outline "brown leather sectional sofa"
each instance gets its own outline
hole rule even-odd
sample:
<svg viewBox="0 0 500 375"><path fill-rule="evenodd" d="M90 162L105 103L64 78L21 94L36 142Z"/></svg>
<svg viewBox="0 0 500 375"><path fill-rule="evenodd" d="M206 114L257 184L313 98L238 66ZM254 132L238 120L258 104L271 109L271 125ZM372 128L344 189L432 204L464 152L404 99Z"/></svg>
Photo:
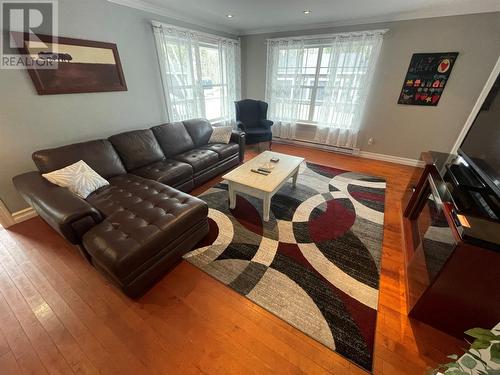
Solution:
<svg viewBox="0 0 500 375"><path fill-rule="evenodd" d="M105 139L86 142L35 152L32 157L39 171L26 173L15 177L13 181L19 192L47 223L73 244L78 245L83 255L99 270L127 294L132 297L139 296L165 273L176 262L208 233L207 206L203 201L186 193L224 171L244 161L245 133L233 132L230 144L208 144L213 129L208 121L200 119L186 121L160 125L152 128L121 133ZM109 181L110 185L97 190L84 200L69 191L46 180L41 174L62 168L82 159L100 175Z"/></svg>

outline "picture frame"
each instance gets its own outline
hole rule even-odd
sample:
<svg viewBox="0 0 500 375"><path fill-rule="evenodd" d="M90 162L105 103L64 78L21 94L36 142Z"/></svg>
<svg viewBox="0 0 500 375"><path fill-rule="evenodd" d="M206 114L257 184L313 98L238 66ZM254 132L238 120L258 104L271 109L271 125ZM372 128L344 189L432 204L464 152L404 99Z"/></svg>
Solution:
<svg viewBox="0 0 500 375"><path fill-rule="evenodd" d="M71 38L37 34L38 42L32 43L28 34L23 34L22 47L18 48L20 53L31 56L35 63L27 69L31 79L39 95L124 91L128 91L116 43L102 42ZM55 64L55 67L46 68L41 62Z"/></svg>
<svg viewBox="0 0 500 375"><path fill-rule="evenodd" d="M453 68L458 56L459 52L446 52L434 53L414 53L411 58L398 100L398 104L426 106L437 106L443 94Z"/></svg>

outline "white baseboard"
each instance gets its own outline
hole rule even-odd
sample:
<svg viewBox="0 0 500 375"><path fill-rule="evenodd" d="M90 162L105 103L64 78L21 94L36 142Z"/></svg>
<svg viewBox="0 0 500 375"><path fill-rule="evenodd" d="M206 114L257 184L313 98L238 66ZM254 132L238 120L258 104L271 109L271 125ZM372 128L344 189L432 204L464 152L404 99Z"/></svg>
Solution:
<svg viewBox="0 0 500 375"><path fill-rule="evenodd" d="M7 228L18 223L22 222L37 216L36 211L31 207L12 213L8 210L4 203L0 199L0 224L5 228Z"/></svg>
<svg viewBox="0 0 500 375"><path fill-rule="evenodd" d="M360 151L358 156L365 158L377 160L389 162L405 165L417 167L422 167L426 164L423 161L414 159L394 156L383 154L375 153L364 151Z"/></svg>
<svg viewBox="0 0 500 375"><path fill-rule="evenodd" d="M370 152L360 150L356 148L355 149L351 149L325 145L309 142L292 140L280 138L273 138L273 142L276 143L296 145L333 152L377 160L399 164L411 166L416 166L420 167L424 166L424 162L419 160L389 155Z"/></svg>
<svg viewBox="0 0 500 375"><path fill-rule="evenodd" d="M15 224L28 220L34 217L38 216L36 212L32 207L28 207L28 208L18 211L12 214L12 217Z"/></svg>
<svg viewBox="0 0 500 375"><path fill-rule="evenodd" d="M303 146L306 147L323 150L325 151L357 156L359 155L359 149L355 148L345 148L334 146L319 144L317 143L298 140L294 140L281 138L273 138L273 143L274 143Z"/></svg>

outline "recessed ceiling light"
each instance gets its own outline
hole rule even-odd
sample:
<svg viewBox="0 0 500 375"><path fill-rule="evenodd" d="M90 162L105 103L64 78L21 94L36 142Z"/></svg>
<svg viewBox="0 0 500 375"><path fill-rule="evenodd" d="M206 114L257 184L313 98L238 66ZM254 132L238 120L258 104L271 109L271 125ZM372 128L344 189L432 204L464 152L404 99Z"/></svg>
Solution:
<svg viewBox="0 0 500 375"><path fill-rule="evenodd" d="M302 12L306 15L309 15L311 12L311 10L305 10Z"/></svg>
<svg viewBox="0 0 500 375"><path fill-rule="evenodd" d="M232 18L235 16L232 14L227 14L226 17L228 18Z"/></svg>

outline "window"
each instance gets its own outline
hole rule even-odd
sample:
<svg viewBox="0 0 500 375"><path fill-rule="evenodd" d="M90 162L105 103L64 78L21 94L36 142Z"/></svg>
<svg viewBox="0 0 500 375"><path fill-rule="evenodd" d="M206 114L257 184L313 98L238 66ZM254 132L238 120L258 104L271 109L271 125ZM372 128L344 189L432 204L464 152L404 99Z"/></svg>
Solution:
<svg viewBox="0 0 500 375"><path fill-rule="evenodd" d="M359 33L284 39L268 40L268 56L266 98L270 105L269 114L270 118L280 123L288 124L287 134L295 134L288 128L298 123L347 130L358 131L366 97L381 44L383 31Z"/></svg>
<svg viewBox="0 0 500 375"><path fill-rule="evenodd" d="M210 122L228 122L234 119L234 101L239 99L239 91L240 47L238 41L221 38L188 30L175 28L167 25L154 23L155 34L168 114L170 121L177 121L199 117L207 118Z"/></svg>

